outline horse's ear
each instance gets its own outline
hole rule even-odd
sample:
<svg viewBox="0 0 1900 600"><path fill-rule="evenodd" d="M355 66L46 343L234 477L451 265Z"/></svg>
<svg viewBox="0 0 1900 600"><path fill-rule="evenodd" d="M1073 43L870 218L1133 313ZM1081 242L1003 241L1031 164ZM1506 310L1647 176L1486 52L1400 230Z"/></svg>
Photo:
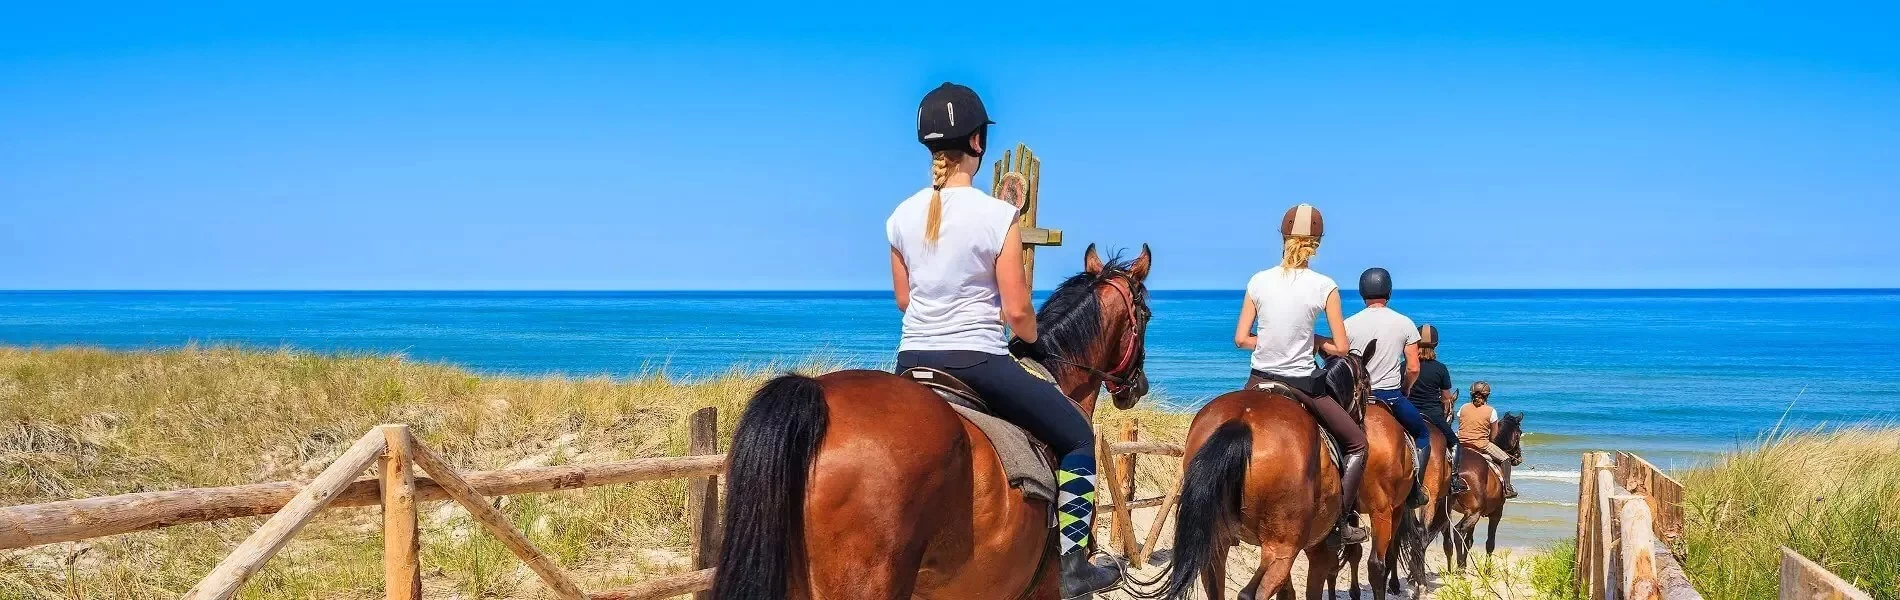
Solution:
<svg viewBox="0 0 1900 600"><path fill-rule="evenodd" d="M1152 259L1151 252L1148 245L1144 243L1139 257L1129 264L1129 272L1139 281L1144 281L1149 273Z"/></svg>
<svg viewBox="0 0 1900 600"><path fill-rule="evenodd" d="M1104 263L1096 251L1095 244L1091 243L1085 250L1084 261L1084 270L1086 273L1093 274L1099 273L1104 267Z"/></svg>
<svg viewBox="0 0 1900 600"><path fill-rule="evenodd" d="M1368 342L1364 350L1359 355L1361 360L1365 362L1370 362L1376 353L1378 340L1375 339L1369 342Z"/></svg>

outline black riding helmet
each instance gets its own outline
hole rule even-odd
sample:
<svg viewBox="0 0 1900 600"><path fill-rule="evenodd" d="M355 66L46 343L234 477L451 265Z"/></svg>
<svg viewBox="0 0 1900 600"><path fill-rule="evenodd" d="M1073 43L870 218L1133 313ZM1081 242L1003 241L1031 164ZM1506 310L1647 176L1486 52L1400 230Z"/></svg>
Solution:
<svg viewBox="0 0 1900 600"><path fill-rule="evenodd" d="M971 145L970 139L973 135L985 132L991 121L981 100L973 90L965 86L946 82L923 97L918 113L918 140L933 152L954 151L979 156L983 153Z"/></svg>
<svg viewBox="0 0 1900 600"><path fill-rule="evenodd" d="M1391 296L1392 286L1390 275L1388 271L1382 268L1374 267L1363 272L1360 277L1358 286L1359 294L1363 299L1372 300L1389 300Z"/></svg>

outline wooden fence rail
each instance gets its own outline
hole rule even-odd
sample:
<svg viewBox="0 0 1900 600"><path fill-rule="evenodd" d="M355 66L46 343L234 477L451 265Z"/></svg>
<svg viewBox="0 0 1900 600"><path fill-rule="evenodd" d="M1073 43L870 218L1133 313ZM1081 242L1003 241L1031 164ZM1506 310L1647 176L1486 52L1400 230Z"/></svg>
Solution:
<svg viewBox="0 0 1900 600"><path fill-rule="evenodd" d="M716 412L709 406L691 415L688 456L638 459L608 463L460 473L413 436L406 425L385 425L368 432L313 480L132 494L0 508L0 550L93 538L199 522L264 515L272 516L184 596L191 600L228 599L315 516L325 508L382 505L385 597L394 600L415 600L421 593L416 502L454 500L528 567L561 600L655 600L711 589L711 564L721 538L717 476L723 471L726 456L717 453ZM489 501L490 497L688 477L688 510L692 525L690 556L695 570L657 578L629 588L592 594L585 593L559 565L542 553ZM375 465L377 476L357 478ZM417 476L416 466L429 476Z"/></svg>

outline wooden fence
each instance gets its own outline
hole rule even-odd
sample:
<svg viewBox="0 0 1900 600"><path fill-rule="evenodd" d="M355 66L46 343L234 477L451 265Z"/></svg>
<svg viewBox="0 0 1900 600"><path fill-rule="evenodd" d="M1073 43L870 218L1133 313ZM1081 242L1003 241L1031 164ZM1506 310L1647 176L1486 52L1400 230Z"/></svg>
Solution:
<svg viewBox="0 0 1900 600"><path fill-rule="evenodd" d="M1671 552L1682 533L1682 485L1640 457L1626 452L1608 453L1584 453L1581 463L1577 523L1575 584L1591 600L1701 600ZM1780 569L1780 598L1784 600L1871 600L1870 596L1790 549L1783 548Z"/></svg>
<svg viewBox="0 0 1900 600"><path fill-rule="evenodd" d="M693 413L690 422L688 456L638 459L608 463L462 473L447 464L437 453L414 437L406 425L382 425L364 435L312 481L152 492L0 508L0 550L99 537L184 524L267 514L273 515L184 596L190 600L228 599L316 515L326 508L381 505L383 520L385 595L392 600L413 600L421 595L417 502L452 500L463 506L479 524L529 567L555 597L565 600L653 600L697 592L705 600L720 539L718 477L724 469L725 456L717 453L716 412L710 406ZM679 478L690 478L686 510L692 527L690 555L694 571L660 577L628 588L589 594L581 590L567 573L533 545L487 498L499 496ZM357 478L375 465L376 477Z"/></svg>
<svg viewBox="0 0 1900 600"><path fill-rule="evenodd" d="M1140 425L1137 419L1123 419L1118 426L1118 440L1111 442L1105 434L1098 433L1098 470L1107 495L1098 491L1098 524L1106 524L1109 532L1109 548L1136 565L1146 564L1158 542L1161 532L1179 500L1179 484L1167 486L1164 496L1142 499L1137 497L1137 478L1138 456L1145 454L1180 458L1185 454L1181 444L1140 440ZM1157 507L1159 511L1154 515L1144 539L1137 541L1132 510ZM1100 504L1099 499L1109 499L1112 503Z"/></svg>

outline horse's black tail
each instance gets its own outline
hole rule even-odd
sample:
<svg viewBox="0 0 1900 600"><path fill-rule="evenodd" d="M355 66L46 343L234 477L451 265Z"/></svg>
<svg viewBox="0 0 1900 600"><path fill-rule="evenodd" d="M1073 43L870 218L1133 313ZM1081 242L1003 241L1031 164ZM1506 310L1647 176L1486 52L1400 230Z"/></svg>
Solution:
<svg viewBox="0 0 1900 600"><path fill-rule="evenodd" d="M720 550L712 596L721 600L779 600L788 597L791 571L802 554L804 502L808 469L827 428L827 408L819 381L789 373L769 381L753 395L737 427L729 454L726 506L724 516L725 537Z"/></svg>
<svg viewBox="0 0 1900 600"><path fill-rule="evenodd" d="M1172 559L1165 573L1166 581L1157 597L1177 600L1188 596L1195 581L1212 575L1215 560L1221 560L1240 520L1241 498L1247 467L1252 451L1252 432L1246 423L1230 422L1220 426L1190 460L1182 480Z"/></svg>
<svg viewBox="0 0 1900 600"><path fill-rule="evenodd" d="M1414 591L1423 589L1427 576L1426 553L1431 537L1424 524L1417 516L1418 509L1404 508L1396 529L1397 539L1398 560L1393 573L1397 573L1397 567L1402 567L1407 575L1406 579Z"/></svg>

